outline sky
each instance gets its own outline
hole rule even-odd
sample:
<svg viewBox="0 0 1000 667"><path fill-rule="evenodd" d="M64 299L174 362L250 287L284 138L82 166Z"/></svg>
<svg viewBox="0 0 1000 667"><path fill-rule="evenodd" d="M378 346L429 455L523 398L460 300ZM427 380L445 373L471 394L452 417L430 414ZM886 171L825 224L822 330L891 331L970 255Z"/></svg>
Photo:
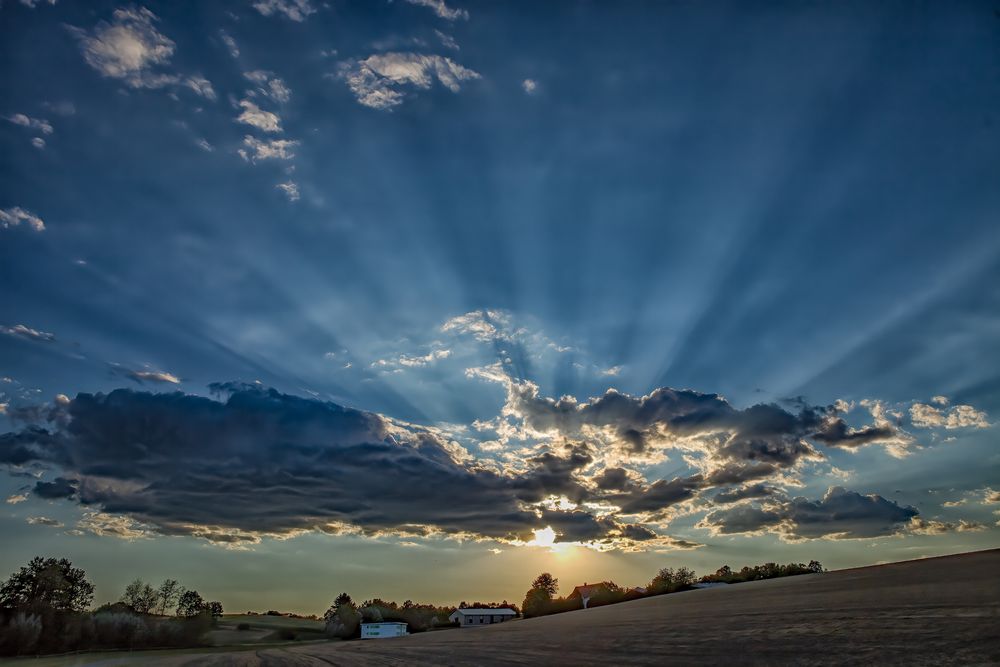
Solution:
<svg viewBox="0 0 1000 667"><path fill-rule="evenodd" d="M643 586L660 567L686 565L701 573L761 562L820 562L832 569L1000 546L1000 78L1000 21L991 3L472 2L463 0L254 0L226 3L146 3L3 0L0 20L0 577L37 555L68 557L97 583L96 603L117 599L128 580L173 578L234 610L322 612L337 594L439 603L522 598L534 575L550 570L566 589L589 580Z"/></svg>

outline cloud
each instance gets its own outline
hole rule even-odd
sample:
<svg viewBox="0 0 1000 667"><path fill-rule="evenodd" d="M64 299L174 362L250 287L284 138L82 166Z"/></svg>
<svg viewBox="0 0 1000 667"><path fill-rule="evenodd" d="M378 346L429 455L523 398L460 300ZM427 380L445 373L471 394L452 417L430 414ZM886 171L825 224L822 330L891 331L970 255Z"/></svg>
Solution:
<svg viewBox="0 0 1000 667"><path fill-rule="evenodd" d="M34 137L36 138L32 138L31 142L34 147L40 150L45 148L46 144L45 140L39 137Z"/></svg>
<svg viewBox="0 0 1000 667"><path fill-rule="evenodd" d="M441 327L441 332L451 332L470 335L480 342L512 341L514 334L510 330L511 318L506 312L498 310L489 310L485 309L468 313L448 319Z"/></svg>
<svg viewBox="0 0 1000 667"><path fill-rule="evenodd" d="M452 36L439 30L435 29L435 34L443 46L449 49L458 51L461 48Z"/></svg>
<svg viewBox="0 0 1000 667"><path fill-rule="evenodd" d="M247 134L244 138L244 144L247 148L238 150L238 154L246 161L253 162L257 160L274 159L288 160L294 157L292 150L300 142L293 140L278 139L270 140L260 140Z"/></svg>
<svg viewBox="0 0 1000 667"><path fill-rule="evenodd" d="M31 525L40 525L52 527L63 527L64 524L56 520L42 516L27 518L27 523Z"/></svg>
<svg viewBox="0 0 1000 667"><path fill-rule="evenodd" d="M991 425L985 412L979 411L968 405L956 405L946 411L927 404L916 403L910 407L910 417L913 425L922 428L933 428L942 427L949 430L961 428L989 428Z"/></svg>
<svg viewBox="0 0 1000 667"><path fill-rule="evenodd" d="M30 211L17 207L6 209L0 209L0 228L7 228L17 226L24 222L35 231L40 232L45 230L45 226L42 219Z"/></svg>
<svg viewBox="0 0 1000 667"><path fill-rule="evenodd" d="M600 371L600 375L611 377L615 377L619 375L623 366L617 365Z"/></svg>
<svg viewBox="0 0 1000 667"><path fill-rule="evenodd" d="M1000 503L1000 491L996 491L990 488L983 489L983 502L987 504L995 504Z"/></svg>
<svg viewBox="0 0 1000 667"><path fill-rule="evenodd" d="M244 77L258 85L256 92L270 98L275 101L282 103L289 101L291 92L282 79L276 76L271 72L259 70L248 72L244 72Z"/></svg>
<svg viewBox="0 0 1000 667"><path fill-rule="evenodd" d="M199 75L194 75L186 78L182 84L187 87L199 95L210 100L216 100L216 94L210 81Z"/></svg>
<svg viewBox="0 0 1000 667"><path fill-rule="evenodd" d="M244 99L239 102L239 105L243 110L236 120L241 123L247 124L269 133L282 132L280 117L274 113L260 109L252 100Z"/></svg>
<svg viewBox="0 0 1000 667"><path fill-rule="evenodd" d="M131 7L115 9L111 22L100 21L90 33L77 28L73 31L79 39L85 60L92 67L106 77L122 79L130 86L136 88L156 88L176 82L176 75L156 74L150 71L155 66L168 64L175 50L174 42L159 32L153 24L160 19L148 9Z"/></svg>
<svg viewBox="0 0 1000 667"><path fill-rule="evenodd" d="M46 120L33 118L21 113L16 113L12 115L4 117L7 121L20 126L39 131L43 134L47 135L52 134L54 130L52 125Z"/></svg>
<svg viewBox="0 0 1000 667"><path fill-rule="evenodd" d="M240 51L234 38L228 34L225 30L220 30L219 32L221 40L227 48L230 54L234 59L240 57Z"/></svg>
<svg viewBox="0 0 1000 667"><path fill-rule="evenodd" d="M141 383L148 382L172 384L180 384L181 380L176 376L168 372L147 370L133 370L128 373L129 377Z"/></svg>
<svg viewBox="0 0 1000 667"><path fill-rule="evenodd" d="M113 11L111 22L101 21L90 31L70 26L70 31L78 38L85 61L104 77L122 80L129 87L137 89L155 89L173 86L184 86L209 99L215 99L215 93L210 83L199 75L185 77L167 69L175 50L175 43L157 30L155 23L160 20L154 13L143 7L123 7Z"/></svg>
<svg viewBox="0 0 1000 667"><path fill-rule="evenodd" d="M443 56L393 52L369 56L363 60L353 60L340 63L339 76L345 80L349 88L362 105L381 110L390 110L403 102L405 95L401 89L407 85L420 89L429 89L436 80L454 93L459 92L462 82L481 78L478 73Z"/></svg>
<svg viewBox="0 0 1000 667"><path fill-rule="evenodd" d="M710 512L698 526L710 529L715 535L773 532L788 540L815 539L859 539L895 535L905 530L918 511L912 507L899 505L876 494L864 495L838 487L831 487L821 500L809 500L803 497L766 502L760 505L744 504L733 508Z"/></svg>
<svg viewBox="0 0 1000 667"><path fill-rule="evenodd" d="M404 0L411 4L426 7L432 9L437 16L446 20L469 19L469 13L463 9L454 9L447 6L444 0Z"/></svg>
<svg viewBox="0 0 1000 667"><path fill-rule="evenodd" d="M450 349L438 349L432 351L425 355L418 356L402 355L394 359L379 359L370 365L377 368L406 367L410 368L426 366L440 360L448 358L451 354Z"/></svg>
<svg viewBox="0 0 1000 667"><path fill-rule="evenodd" d="M529 94L529 95L533 94L537 91L538 83L534 80L529 78L523 80L521 85L525 93Z"/></svg>
<svg viewBox="0 0 1000 667"><path fill-rule="evenodd" d="M215 152L215 147L203 138L197 141L196 144L198 147L207 152Z"/></svg>
<svg viewBox="0 0 1000 667"><path fill-rule="evenodd" d="M317 11L313 6L311 0L257 0L253 3L253 7L264 16L268 16L280 14L293 21L300 22L304 21L307 17Z"/></svg>
<svg viewBox="0 0 1000 667"><path fill-rule="evenodd" d="M24 493L20 493L18 494L12 494L6 498L5 502L12 505L24 502L28 499L28 494Z"/></svg>
<svg viewBox="0 0 1000 667"><path fill-rule="evenodd" d="M32 9L33 9L40 4L42 4L42 0L19 0L21 4ZM45 0L45 2L51 6L56 4L57 0Z"/></svg>
<svg viewBox="0 0 1000 667"><path fill-rule="evenodd" d="M15 336L38 342L54 342L56 338L54 334L30 328L22 324L18 324L11 327L5 326L0 326L0 333L8 335Z"/></svg>
<svg viewBox="0 0 1000 667"><path fill-rule="evenodd" d="M981 523L972 521L962 520L958 522L945 522L934 520L926 520L919 517L915 517L910 521L909 530L911 533L923 535L934 535L945 534L955 532L977 532L986 530L987 526Z"/></svg>
<svg viewBox="0 0 1000 667"><path fill-rule="evenodd" d="M106 516L126 517L129 530L199 537L219 543L248 542L266 536L290 536L306 531L425 535L436 534L514 541L528 541L533 531L549 524L569 541L585 541L603 549L639 544L673 545L665 535L650 539L651 530L582 509L556 509L543 502L552 496L590 497L577 475L593 460L585 447L577 446L532 457L521 472L499 472L457 454L459 448L432 430L401 424L378 415L246 385L225 384L212 387L228 397L223 401L181 393L148 393L119 388L109 394L80 394L59 408L67 417L0 436L0 462L24 464L31 461L63 470L57 480L36 483L35 493L47 498L68 498L95 512L85 530L108 532Z"/></svg>
<svg viewBox="0 0 1000 667"><path fill-rule="evenodd" d="M75 524L78 532L88 532L101 537L112 537L129 541L151 537L153 533L145 526L126 516L113 515L97 511L85 512L83 517Z"/></svg>
<svg viewBox="0 0 1000 667"><path fill-rule="evenodd" d="M281 190L287 197L291 201L297 201L300 199L300 195L298 185L294 182L289 180L289 181L282 183L278 183L275 187Z"/></svg>

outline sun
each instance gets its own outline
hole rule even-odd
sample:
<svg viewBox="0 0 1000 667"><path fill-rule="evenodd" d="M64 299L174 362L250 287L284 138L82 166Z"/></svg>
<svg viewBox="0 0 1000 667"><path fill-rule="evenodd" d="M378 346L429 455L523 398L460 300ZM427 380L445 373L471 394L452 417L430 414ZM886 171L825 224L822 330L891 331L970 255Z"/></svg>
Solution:
<svg viewBox="0 0 1000 667"><path fill-rule="evenodd" d="M528 546L549 547L550 548L554 546L556 537L555 531L549 526L542 529L537 529L533 530L534 538L527 543Z"/></svg>

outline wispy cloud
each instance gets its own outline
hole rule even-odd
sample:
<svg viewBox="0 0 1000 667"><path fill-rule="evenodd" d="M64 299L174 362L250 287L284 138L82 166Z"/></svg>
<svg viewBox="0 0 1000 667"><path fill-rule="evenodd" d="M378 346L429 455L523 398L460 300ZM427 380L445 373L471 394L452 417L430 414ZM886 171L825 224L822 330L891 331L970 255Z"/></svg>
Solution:
<svg viewBox="0 0 1000 667"><path fill-rule="evenodd" d="M245 160L253 163L257 160L276 159L288 160L294 157L292 150L300 142L293 140L278 139L270 140L261 140L247 134L244 138L245 149L239 149L238 154Z"/></svg>
<svg viewBox="0 0 1000 667"><path fill-rule="evenodd" d="M375 368L396 368L403 367L410 368L426 366L447 358L451 355L451 350L445 349L436 349L424 355L415 356L403 354L396 358L378 359L370 365Z"/></svg>
<svg viewBox="0 0 1000 667"><path fill-rule="evenodd" d="M344 79L359 103L374 109L389 110L401 104L405 97L404 89L408 86L419 89L429 89L435 80L453 92L459 92L463 82L481 78L478 73L442 56L396 52L369 56L365 59L344 62L340 65L339 76Z"/></svg>
<svg viewBox="0 0 1000 667"><path fill-rule="evenodd" d="M274 75L274 73L262 70L254 70L256 71L244 72L244 77L258 85L256 92L277 102L282 103L289 101L291 94L290 90L281 78Z"/></svg>
<svg viewBox="0 0 1000 667"><path fill-rule="evenodd" d="M287 197L291 201L298 201L300 198L300 194L298 186L295 182L289 180L289 181L277 184L275 187L281 190Z"/></svg>
<svg viewBox="0 0 1000 667"><path fill-rule="evenodd" d="M55 335L50 333L34 329L22 324L17 324L13 326L0 326L0 332L7 335L19 337L34 341L43 342L51 342L55 341Z"/></svg>
<svg viewBox="0 0 1000 667"><path fill-rule="evenodd" d="M437 16L446 20L469 19L469 14L467 10L459 8L452 8L447 5L444 0L405 0L411 4L426 7L432 9Z"/></svg>
<svg viewBox="0 0 1000 667"><path fill-rule="evenodd" d="M27 225L37 232L45 231L45 226L43 221L40 217L29 211L20 207L14 207L7 209L0 209L0 228L7 228L17 226L23 223Z"/></svg>
<svg viewBox="0 0 1000 667"><path fill-rule="evenodd" d="M249 125L268 133L277 133L282 131L280 117L276 114L259 108L256 103L247 99L243 99L238 104L243 110L236 120L241 123Z"/></svg>
<svg viewBox="0 0 1000 667"><path fill-rule="evenodd" d="M224 30L219 30L220 38L233 58L238 58L240 55L240 51L235 39Z"/></svg>
<svg viewBox="0 0 1000 667"><path fill-rule="evenodd" d="M282 15L293 21L300 22L304 21L307 17L317 11L310 0L257 0L253 3L253 7L264 16L278 15Z"/></svg>
<svg viewBox="0 0 1000 667"><path fill-rule="evenodd" d="M35 130L47 135L53 133L54 129L52 125L48 121L43 119L33 118L21 113L16 113L12 115L4 117L7 121L20 126Z"/></svg>

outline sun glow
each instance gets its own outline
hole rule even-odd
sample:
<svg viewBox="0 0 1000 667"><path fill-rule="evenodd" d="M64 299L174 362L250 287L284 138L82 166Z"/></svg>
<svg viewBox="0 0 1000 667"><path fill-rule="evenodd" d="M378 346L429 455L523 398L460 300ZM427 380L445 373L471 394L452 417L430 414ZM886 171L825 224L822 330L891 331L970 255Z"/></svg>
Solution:
<svg viewBox="0 0 1000 667"><path fill-rule="evenodd" d="M552 554L565 555L572 553L573 547L578 545L572 543L562 542L556 543L557 534L549 525L544 528L532 530L534 537L533 539L523 543L523 546L540 547L547 548Z"/></svg>

